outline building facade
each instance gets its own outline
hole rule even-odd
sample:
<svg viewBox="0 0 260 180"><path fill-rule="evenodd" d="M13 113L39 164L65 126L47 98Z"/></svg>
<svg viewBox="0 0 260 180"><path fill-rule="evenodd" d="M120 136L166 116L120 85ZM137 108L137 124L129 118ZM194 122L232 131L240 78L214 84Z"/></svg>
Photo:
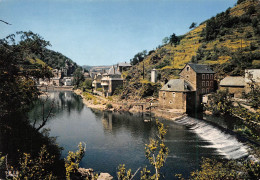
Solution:
<svg viewBox="0 0 260 180"><path fill-rule="evenodd" d="M200 64L194 64L190 63L185 65L185 66L180 73L180 79L173 79L168 82L161 89L159 93L159 103L162 108L177 109L182 109L186 112L195 110L201 107L202 100L202 96L209 93L214 91L214 73L209 66Z"/></svg>
<svg viewBox="0 0 260 180"><path fill-rule="evenodd" d="M104 96L109 96L113 95L113 94L117 87L122 86L123 86L123 79L121 78L121 74L117 69L117 68L113 66L109 69L108 73L103 74L101 81L101 85L103 89Z"/></svg>
<svg viewBox="0 0 260 180"><path fill-rule="evenodd" d="M219 88L221 91L225 91L226 90L230 93L231 97L237 98L241 98L245 93L245 78L241 76L228 76L226 77L220 81Z"/></svg>

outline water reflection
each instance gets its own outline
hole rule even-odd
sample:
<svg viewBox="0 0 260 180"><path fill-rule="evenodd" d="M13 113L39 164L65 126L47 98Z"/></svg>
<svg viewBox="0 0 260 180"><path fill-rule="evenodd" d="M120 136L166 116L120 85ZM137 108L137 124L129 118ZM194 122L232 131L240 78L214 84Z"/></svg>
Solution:
<svg viewBox="0 0 260 180"><path fill-rule="evenodd" d="M30 153L32 157L37 156L42 146L45 145L47 149L51 156L55 156L55 163L51 168L55 170L53 171L55 175L61 175L64 171L64 166L60 160L61 154L62 149L58 146L56 142L56 138L49 136L49 131L46 129L40 132L35 129L30 123L24 113L16 113L5 117L5 119L1 119L0 124L0 151L3 155L7 155L8 165L10 170L10 166L14 167L16 170L20 159L24 153Z"/></svg>
<svg viewBox="0 0 260 180"><path fill-rule="evenodd" d="M145 144L149 143L149 138L156 138L156 133L157 129L155 121L146 122L143 120L151 118L150 117L137 114L114 112L104 112L88 108L84 106L80 97L72 93L54 92L51 96L49 104L55 99L55 106L54 115L50 118L45 127L51 129L50 135L56 137L60 146L65 147L61 157L65 157L68 151L75 151L79 142L82 141L87 143L87 149L86 154L81 163L81 166L88 168L90 167L97 171L108 172L116 178L116 169L119 164L126 164L127 168L130 168L134 171L140 167L149 166L149 162L146 160L144 150ZM168 133L166 137L166 145L169 147L170 151L165 167L161 169L167 179L174 179L174 173L180 173L187 177L191 171L195 170L199 165L201 157L224 158L219 153L215 147L210 146L212 142L202 138L193 131L191 131L183 125L177 124L171 121L161 120L168 128ZM32 118L37 118L42 108L41 104L34 109L38 112L31 112ZM47 110L47 104L45 108Z"/></svg>

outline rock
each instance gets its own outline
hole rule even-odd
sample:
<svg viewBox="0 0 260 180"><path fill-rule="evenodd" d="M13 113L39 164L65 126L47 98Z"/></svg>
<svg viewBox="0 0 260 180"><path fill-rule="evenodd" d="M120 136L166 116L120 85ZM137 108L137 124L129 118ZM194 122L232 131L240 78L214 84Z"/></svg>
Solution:
<svg viewBox="0 0 260 180"><path fill-rule="evenodd" d="M97 180L111 180L114 178L108 173L102 173L98 176Z"/></svg>
<svg viewBox="0 0 260 180"><path fill-rule="evenodd" d="M78 171L81 175L83 177L94 177L94 172L93 174L94 170L91 168L87 169L83 168L79 168Z"/></svg>

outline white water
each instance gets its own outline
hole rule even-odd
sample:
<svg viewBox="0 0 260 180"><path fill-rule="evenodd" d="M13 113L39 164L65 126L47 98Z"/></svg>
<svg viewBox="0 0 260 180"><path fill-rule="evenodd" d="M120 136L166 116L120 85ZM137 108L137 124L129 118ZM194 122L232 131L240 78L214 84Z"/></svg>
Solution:
<svg viewBox="0 0 260 180"><path fill-rule="evenodd" d="M242 143L237 140L234 136L220 130L212 125L197 119L189 117L185 117L181 119L176 121L179 125L180 124L184 125L190 128L190 130L194 132L203 139L209 142L212 145L208 145L207 147L211 147L216 149L218 153L228 159L239 159L248 156L248 147Z"/></svg>

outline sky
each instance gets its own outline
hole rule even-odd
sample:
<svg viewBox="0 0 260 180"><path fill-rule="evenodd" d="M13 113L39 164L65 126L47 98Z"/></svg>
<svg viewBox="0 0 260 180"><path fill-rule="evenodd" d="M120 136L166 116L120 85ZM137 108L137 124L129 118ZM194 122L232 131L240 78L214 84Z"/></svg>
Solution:
<svg viewBox="0 0 260 180"><path fill-rule="evenodd" d="M0 39L18 31L31 31L38 34L50 42L52 46L48 48L60 52L80 65L108 65L115 64L119 62L128 62L139 52L145 50L149 51L154 49L161 44L164 37L168 37L172 34L181 35L187 33L192 22L200 23L217 14L225 10L229 7L233 7L237 0L0 0L0 20L3 20L13 25L9 25L0 22Z"/></svg>

